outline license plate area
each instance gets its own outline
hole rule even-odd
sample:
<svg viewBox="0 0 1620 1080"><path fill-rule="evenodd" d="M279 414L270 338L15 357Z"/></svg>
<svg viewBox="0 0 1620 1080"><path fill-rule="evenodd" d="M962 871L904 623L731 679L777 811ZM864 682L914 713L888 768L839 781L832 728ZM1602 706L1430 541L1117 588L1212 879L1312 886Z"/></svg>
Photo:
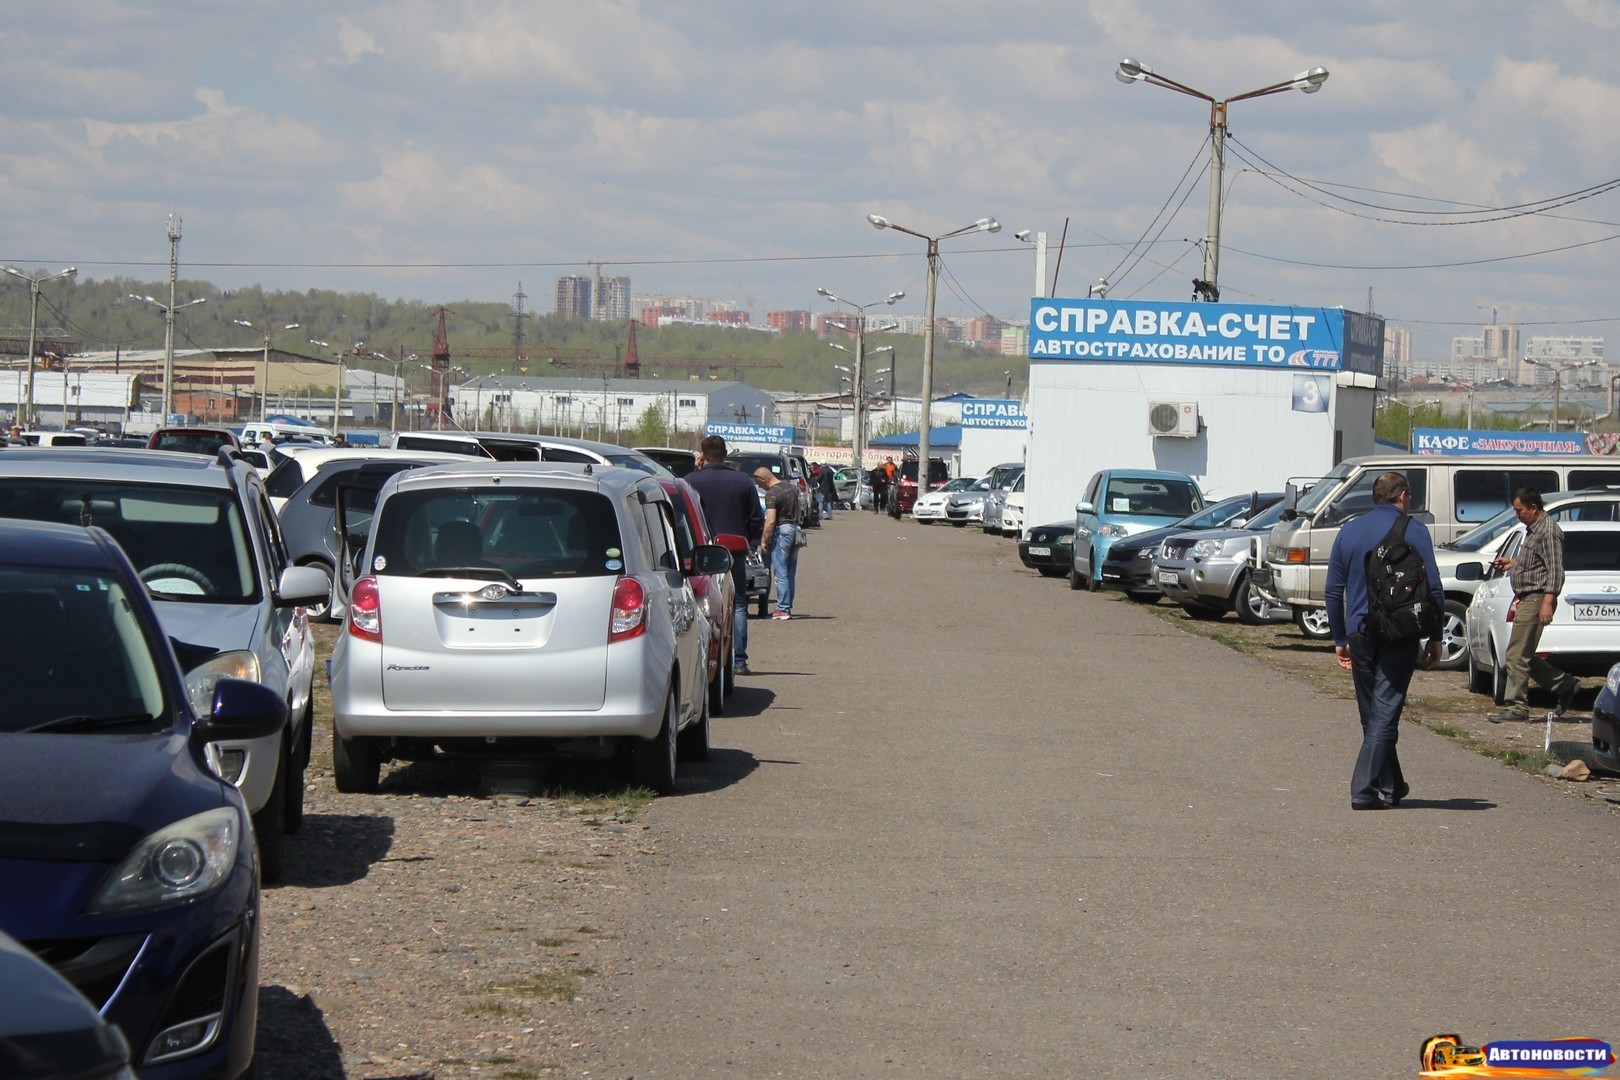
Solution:
<svg viewBox="0 0 1620 1080"><path fill-rule="evenodd" d="M1180 584L1180 576L1177 571L1159 570L1155 572L1155 578L1156 582L1162 585L1170 585L1175 586Z"/></svg>
<svg viewBox="0 0 1620 1080"><path fill-rule="evenodd" d="M1575 602L1572 606L1573 620L1577 622L1620 622L1620 601L1599 603L1587 602Z"/></svg>
<svg viewBox="0 0 1620 1080"><path fill-rule="evenodd" d="M1028 553L1032 556L1050 557L1052 553L1051 547L1039 546L1029 546Z"/></svg>

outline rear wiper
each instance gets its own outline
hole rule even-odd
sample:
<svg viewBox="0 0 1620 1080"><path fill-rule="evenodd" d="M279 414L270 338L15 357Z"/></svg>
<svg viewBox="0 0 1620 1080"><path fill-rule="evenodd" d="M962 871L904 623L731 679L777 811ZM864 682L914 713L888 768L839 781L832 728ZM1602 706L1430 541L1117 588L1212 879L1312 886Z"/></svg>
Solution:
<svg viewBox="0 0 1620 1080"><path fill-rule="evenodd" d="M155 719L151 714L137 713L117 716L93 716L82 714L65 715L23 729L18 733L34 733L50 731L64 732L69 731L87 731L113 727L152 723Z"/></svg>
<svg viewBox="0 0 1620 1080"><path fill-rule="evenodd" d="M492 580L501 582L516 592L522 593L523 589L521 582L507 571L499 568L483 566L484 567L437 567L419 571L417 577L464 577L485 580Z"/></svg>

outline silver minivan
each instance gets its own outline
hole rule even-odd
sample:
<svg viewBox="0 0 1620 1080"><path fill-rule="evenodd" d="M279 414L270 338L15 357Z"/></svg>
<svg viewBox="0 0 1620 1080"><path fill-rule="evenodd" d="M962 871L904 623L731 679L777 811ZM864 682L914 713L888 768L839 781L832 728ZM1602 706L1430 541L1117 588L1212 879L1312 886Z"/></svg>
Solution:
<svg viewBox="0 0 1620 1080"><path fill-rule="evenodd" d="M435 750L493 755L544 752L568 743L627 749L635 781L664 794L674 789L676 756L702 760L710 748L706 661L710 630L688 578L730 571L730 555L720 546L698 545L684 570L678 552L673 504L659 479L628 469L586 465L471 462L397 472L377 492L346 618L332 657L335 783L341 791L375 791L383 760ZM347 546L357 543L345 489L340 488L338 518Z"/></svg>
<svg viewBox="0 0 1620 1080"><path fill-rule="evenodd" d="M1468 455L1451 457L1407 454L1348 458L1324 477L1291 480L1283 519L1273 528L1265 546L1263 567L1257 567L1253 585L1270 602L1292 606L1299 629L1309 638L1325 639L1330 635L1324 597L1329 556L1341 525L1372 508L1372 487L1378 476L1389 470L1406 474L1411 490L1410 514L1428 525L1436 545L1447 543L1510 506L1514 490L1527 485L1545 493L1620 483L1620 458L1590 455Z"/></svg>

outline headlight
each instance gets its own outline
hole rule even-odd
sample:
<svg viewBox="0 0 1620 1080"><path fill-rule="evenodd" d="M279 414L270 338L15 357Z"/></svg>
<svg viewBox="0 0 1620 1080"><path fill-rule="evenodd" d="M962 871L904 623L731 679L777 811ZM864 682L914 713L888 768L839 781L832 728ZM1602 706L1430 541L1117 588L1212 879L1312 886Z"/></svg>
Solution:
<svg viewBox="0 0 1620 1080"><path fill-rule="evenodd" d="M1190 553L1192 558L1200 560L1209 558L1219 553L1222 545L1219 541L1205 540L1194 544Z"/></svg>
<svg viewBox="0 0 1620 1080"><path fill-rule="evenodd" d="M1153 547L1146 547L1137 552L1136 559L1141 560L1151 560L1155 554Z"/></svg>
<svg viewBox="0 0 1620 1080"><path fill-rule="evenodd" d="M241 835L239 813L232 807L221 807L175 822L146 836L125 859L106 876L86 905L86 914L93 915L156 908L184 901L211 891L223 881L234 866Z"/></svg>
<svg viewBox="0 0 1620 1080"><path fill-rule="evenodd" d="M1123 526L1115 524L1101 524L1097 531L1099 535L1120 538L1129 535L1127 530Z"/></svg>
<svg viewBox="0 0 1620 1080"><path fill-rule="evenodd" d="M1056 542L1057 544L1067 546L1073 546L1074 540L1072 533L1070 534L1065 534L1059 537Z"/></svg>
<svg viewBox="0 0 1620 1080"><path fill-rule="evenodd" d="M219 679L228 677L257 682L261 682L261 669L257 656L250 651L241 650L218 654L186 673L186 687L189 700L196 715L203 718L212 712L215 687Z"/></svg>
<svg viewBox="0 0 1620 1080"><path fill-rule="evenodd" d="M1611 694L1620 695L1620 665L1616 665L1610 671L1606 681L1606 687Z"/></svg>

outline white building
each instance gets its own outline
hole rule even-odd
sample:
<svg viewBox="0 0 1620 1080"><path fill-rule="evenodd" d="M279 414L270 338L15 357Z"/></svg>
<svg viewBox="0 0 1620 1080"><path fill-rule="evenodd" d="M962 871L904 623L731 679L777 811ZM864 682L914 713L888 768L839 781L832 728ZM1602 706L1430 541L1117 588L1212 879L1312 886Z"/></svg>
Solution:
<svg viewBox="0 0 1620 1080"><path fill-rule="evenodd" d="M1162 469L1192 475L1212 498L1254 490L1278 490L1291 477L1318 477L1343 458L1373 452L1373 404L1382 362L1383 320L1341 309L1039 298L1032 304L1026 521L1030 525L1073 519L1075 503L1092 474L1106 468Z"/></svg>

